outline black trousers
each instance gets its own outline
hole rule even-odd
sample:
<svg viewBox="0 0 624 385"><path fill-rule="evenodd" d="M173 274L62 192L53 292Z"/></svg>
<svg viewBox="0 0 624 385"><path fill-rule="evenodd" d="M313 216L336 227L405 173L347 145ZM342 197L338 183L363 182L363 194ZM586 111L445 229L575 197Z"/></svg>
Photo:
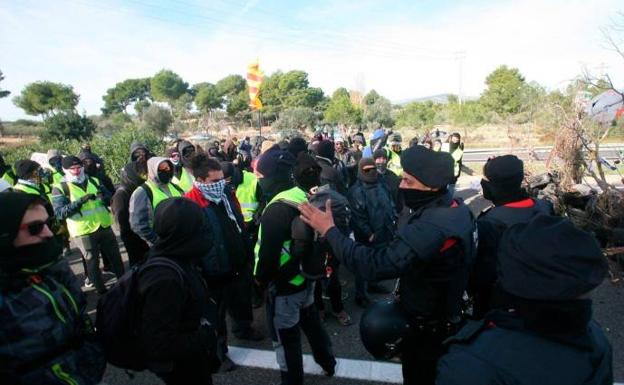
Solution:
<svg viewBox="0 0 624 385"><path fill-rule="evenodd" d="M329 337L322 324L312 298L314 288L310 287L309 293L304 292L285 296L278 296L270 292L267 304L267 317L280 370L282 385L303 385L303 361L301 339L301 330L305 335L311 347L315 362L326 370L333 370L336 362Z"/></svg>
<svg viewBox="0 0 624 385"><path fill-rule="evenodd" d="M224 290L224 297L225 307L232 320L232 332L235 334L241 333L251 328L253 321L252 298L253 293L252 270L250 265L228 284L226 286Z"/></svg>
<svg viewBox="0 0 624 385"><path fill-rule="evenodd" d="M316 285L314 295L314 301L316 308L320 311L324 310L323 291L324 290L329 298L332 310L334 313L338 313L345 309L342 300L342 288L340 284L339 270L336 266L332 272L332 274L328 277L323 278L316 282Z"/></svg>
<svg viewBox="0 0 624 385"><path fill-rule="evenodd" d="M217 356L223 361L228 351L227 342L227 328L226 315L229 311L233 321L232 332L235 333L241 332L250 327L253 321L253 316L251 298L251 270L241 273L230 280L226 281L219 285L213 285L209 287L209 292L212 299L216 302L217 308L217 319L216 323L217 339Z"/></svg>
<svg viewBox="0 0 624 385"><path fill-rule="evenodd" d="M437 362L444 353L445 349L442 343L449 335L442 333L437 334L419 333L415 333L408 336L402 343L402 349L401 353L402 363L402 369L404 381L404 385L435 385Z"/></svg>

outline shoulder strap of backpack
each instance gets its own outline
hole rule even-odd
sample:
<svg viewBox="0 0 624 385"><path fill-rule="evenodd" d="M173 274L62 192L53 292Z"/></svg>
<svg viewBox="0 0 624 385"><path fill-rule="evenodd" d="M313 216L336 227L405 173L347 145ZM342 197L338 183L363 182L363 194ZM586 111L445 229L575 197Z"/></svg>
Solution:
<svg viewBox="0 0 624 385"><path fill-rule="evenodd" d="M152 267L161 266L168 267L176 271L182 283L186 281L185 277L185 273L179 265L174 261L168 258L160 257L155 257L147 260L140 268L140 273L147 269Z"/></svg>
<svg viewBox="0 0 624 385"><path fill-rule="evenodd" d="M150 188L144 183L138 187L142 188L144 190L149 200L150 204L152 204L153 200L153 194Z"/></svg>
<svg viewBox="0 0 624 385"><path fill-rule="evenodd" d="M170 185L172 185L177 191L183 195L185 194L184 190L175 183L171 182Z"/></svg>

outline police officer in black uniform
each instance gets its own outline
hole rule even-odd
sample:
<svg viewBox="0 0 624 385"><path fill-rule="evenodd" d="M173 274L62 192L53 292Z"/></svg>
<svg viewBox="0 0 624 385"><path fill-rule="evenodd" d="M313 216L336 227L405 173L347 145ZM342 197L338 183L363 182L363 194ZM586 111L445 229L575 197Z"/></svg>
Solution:
<svg viewBox="0 0 624 385"><path fill-rule="evenodd" d="M474 269L469 282L469 291L474 300L473 317L480 320L491 307L491 298L496 279L496 252L498 248L500 238L505 229L517 223L525 223L538 214L553 214L552 206L549 202L530 198L525 190L521 185L524 178L523 162L514 155L505 155L488 160L483 169L484 176L481 182L484 198L490 201L494 204L482 212L477 219L479 241Z"/></svg>
<svg viewBox="0 0 624 385"><path fill-rule="evenodd" d="M482 321L471 321L455 336L448 340L449 352L439 361L437 385L483 385L506 384L524 385L547 384L586 385L613 384L612 363L612 349L600 326L592 318L592 303L589 293L602 282L607 273L607 263L596 240L589 234L576 228L569 220L555 216L537 215L530 222L517 224L509 228L501 239L498 260L497 300L502 300L499 307L487 313Z"/></svg>
<svg viewBox="0 0 624 385"><path fill-rule="evenodd" d="M381 345L386 346L396 345L402 357L404 384L434 384L435 370L438 359L442 354L442 341L459 329L461 321L461 304L475 250L476 228L473 216L467 206L453 197L447 186L453 179L453 160L448 153L435 152L420 146L405 149L400 157L403 171L401 186L406 206L412 210L400 227L394 240L385 249L374 249L355 242L340 232L335 226L329 208L324 212L306 204L299 206L304 220L327 239L337 257L351 270L370 280L400 278L395 306L406 316L409 331L396 340ZM382 307L379 314L365 314L366 318L377 317L377 324L390 319ZM363 342L370 352L366 327L361 330Z"/></svg>

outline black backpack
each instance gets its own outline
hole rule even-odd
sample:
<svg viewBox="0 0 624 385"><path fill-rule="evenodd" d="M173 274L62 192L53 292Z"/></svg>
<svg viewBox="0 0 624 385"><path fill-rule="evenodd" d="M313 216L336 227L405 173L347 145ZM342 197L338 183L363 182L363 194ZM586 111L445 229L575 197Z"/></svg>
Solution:
<svg viewBox="0 0 624 385"><path fill-rule="evenodd" d="M163 266L173 269L177 272L181 281L186 283L185 274L179 265L170 259L161 257L154 257L140 265L134 266L122 276L116 284L105 294L99 298L97 307L96 330L108 362L121 368L137 371L146 369L145 355L139 343L139 314L141 307L141 301L139 291L139 276L145 270L152 267Z"/></svg>
<svg viewBox="0 0 624 385"><path fill-rule="evenodd" d="M311 252L305 254L304 258L300 262L301 272L306 278L314 280L319 279L330 274L327 268L330 249L323 239L298 217L296 217L291 226L291 233L292 239L310 239L312 236L314 240ZM318 188L316 192L307 199L309 203L325 212L325 204L328 199L331 199L331 208L335 224L338 229L347 236L350 232L349 222L350 224L351 213L347 199L342 195L328 186L330 185L325 185Z"/></svg>

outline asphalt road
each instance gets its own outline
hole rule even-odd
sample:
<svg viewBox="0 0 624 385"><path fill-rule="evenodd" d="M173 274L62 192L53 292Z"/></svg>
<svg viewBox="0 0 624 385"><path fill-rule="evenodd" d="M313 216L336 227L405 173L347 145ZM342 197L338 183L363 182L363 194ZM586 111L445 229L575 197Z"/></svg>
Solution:
<svg viewBox="0 0 624 385"><path fill-rule="evenodd" d="M603 327L613 347L614 378L616 382L624 382L624 287L605 282L593 294L595 318ZM341 326L331 314L326 317L325 325L332 341L336 357L364 360L373 360L360 342L358 322L363 310L355 305L353 299L353 276L344 268L340 272L343 283L343 293L348 294L348 298L344 301L346 310L351 316L354 322L351 326ZM279 384L279 373L275 370L241 367L233 372L214 375L214 384ZM134 384L161 384L158 378L147 372L139 373L132 381L125 372L109 365L105 374L103 382L111 385ZM462 189L456 194L463 198L476 214L486 207L487 203L476 190ZM371 382L306 375L306 384L368 384L375 385L383 382ZM271 351L271 343L268 338L260 342L250 342L237 340L234 336L230 336L228 343L233 346L246 347ZM255 326L266 333L264 308L254 310ZM76 254L69 262L79 278L83 277L82 263ZM91 315L93 315L97 296L93 290L88 290L87 294ZM386 281L382 283L389 291L393 286L393 281ZM306 341L304 345L304 353L311 353ZM371 295L375 299L381 299L386 295ZM329 310L329 304L325 307Z"/></svg>
<svg viewBox="0 0 624 385"><path fill-rule="evenodd" d="M510 148L484 149L472 149L468 148L464 153L463 160L464 163L477 162L484 162L490 157L512 153L524 160L530 160L546 161L552 149L551 145L550 146L535 147L531 150L524 148L508 149ZM601 156L610 161L620 158L619 150L624 150L624 144L606 144L601 146Z"/></svg>

